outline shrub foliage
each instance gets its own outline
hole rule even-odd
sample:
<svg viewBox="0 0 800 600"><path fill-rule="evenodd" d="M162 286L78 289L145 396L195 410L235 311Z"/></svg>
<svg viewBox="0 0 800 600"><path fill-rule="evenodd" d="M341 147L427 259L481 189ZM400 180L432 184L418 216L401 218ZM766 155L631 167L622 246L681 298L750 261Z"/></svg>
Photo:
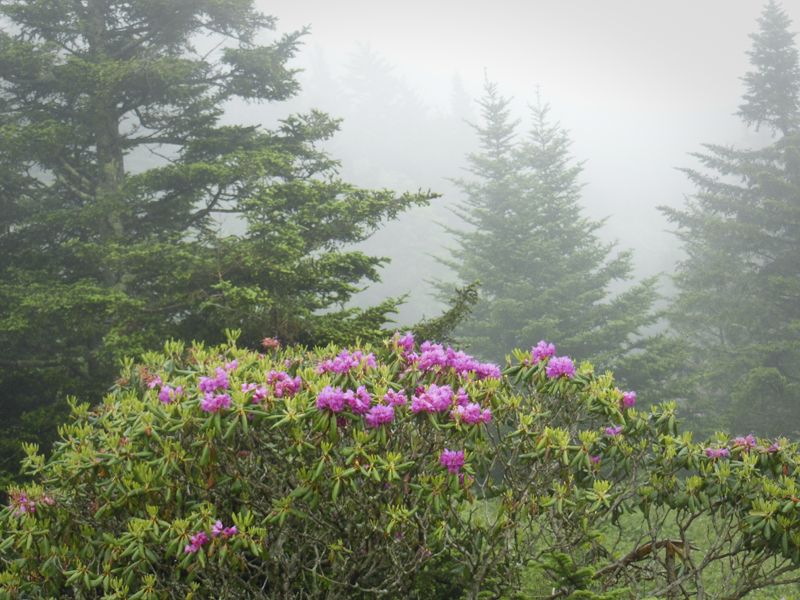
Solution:
<svg viewBox="0 0 800 600"><path fill-rule="evenodd" d="M578 366L543 343L528 352L516 351L503 371L455 351L398 334L381 348L282 350L270 339L263 354L236 348L234 331L225 345L213 348L167 343L164 354L146 354L140 365L128 360L113 392L96 408L73 402L73 420L61 429L62 440L48 461L31 445L23 465L36 481L10 491L11 503L0 515L0 598L72 597L113 599L212 598L330 599L415 597L433 569L448 568L465 598L524 596L524 566L537 567L562 597L665 596L738 598L754 588L789 579L800 559L796 447L783 440L725 439L699 445L679 434L672 404L642 414L634 408L635 394L615 389L611 374L596 374L588 363ZM640 533L632 546L620 541L630 513L637 513ZM715 531L707 548L696 547L696 522ZM703 584L719 572L729 573L712 595Z"/></svg>

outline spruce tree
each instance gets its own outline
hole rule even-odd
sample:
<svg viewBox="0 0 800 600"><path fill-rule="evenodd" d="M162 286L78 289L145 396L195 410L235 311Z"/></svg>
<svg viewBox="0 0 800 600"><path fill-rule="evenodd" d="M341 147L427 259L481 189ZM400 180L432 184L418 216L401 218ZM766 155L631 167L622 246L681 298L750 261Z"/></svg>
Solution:
<svg viewBox="0 0 800 600"><path fill-rule="evenodd" d="M365 310L341 308L365 282L377 280L383 259L346 248L365 239L384 221L412 206L427 203L432 195L362 190L337 178L338 163L317 147L337 131L338 122L319 112L288 117L270 127L223 125L219 121L230 102L283 102L300 91L290 66L304 31L274 37L271 43L259 44L275 27L275 19L256 12L252 0L151 0L131 2L112 0L1 0L0 9L7 25L0 35L0 385L5 423L2 439L38 438L40 418L26 427L19 414L72 394L95 402L111 384L121 358L161 346L170 337L211 343L224 341L224 328L243 330L239 343L255 346L262 337L277 337L285 344L312 344L374 338L398 303L391 299ZM149 151L165 158L158 167L142 168ZM223 229L223 218L239 233ZM0 466L13 469L16 458Z"/></svg>
<svg viewBox="0 0 800 600"><path fill-rule="evenodd" d="M531 126L524 140L517 137L520 120L512 120L508 100L500 95L495 84L487 82L481 105L482 123L474 127L479 137L481 152L467 156L471 178L455 182L466 197L457 214L469 228L449 229L457 242L447 262L461 281L481 280L480 297L472 318L458 332L480 355L499 361L513 348L529 348L543 339L556 344L560 353L590 358L598 366L611 366L626 352L637 333L654 319L649 312L656 297L655 280L649 280L613 297L609 288L612 283L630 278L631 252L613 253L613 245L600 242L597 233L603 222L584 218L580 204L582 184L578 180L582 167L569 154L571 142L566 132L549 120L549 107L538 99L531 109Z"/></svg>
<svg viewBox="0 0 800 600"><path fill-rule="evenodd" d="M670 323L687 344L690 358L683 384L688 391L689 415L701 418L695 425L710 430L722 426L763 435L796 434L800 429L796 415L800 402L800 165L800 67L790 21L779 5L772 1L765 5L749 56L754 69L743 77L747 90L738 114L746 124L770 128L775 142L761 149L743 149L706 144L704 153L695 154L704 168L684 170L698 190L681 210L660 208L675 225L687 258L679 264L674 280L678 292L670 307Z"/></svg>

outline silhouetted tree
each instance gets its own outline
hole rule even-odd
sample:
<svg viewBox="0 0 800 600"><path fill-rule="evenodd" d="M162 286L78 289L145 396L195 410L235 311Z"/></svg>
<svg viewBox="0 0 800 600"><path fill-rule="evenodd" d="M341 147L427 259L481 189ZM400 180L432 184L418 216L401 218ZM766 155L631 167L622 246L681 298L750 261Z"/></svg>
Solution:
<svg viewBox="0 0 800 600"><path fill-rule="evenodd" d="M275 129L219 125L224 103L234 99L256 102L283 102L299 91L294 71L286 65L296 52L303 31L287 34L264 46L254 40L275 27L275 19L255 12L252 0L152 0L148 2L3 0L0 9L10 24L0 36L0 360L0 388L6 427L17 426L19 413L72 393L96 400L110 384L119 359L160 345L169 337L219 342L225 327L243 329L243 342L252 345L265 335L303 344L347 341L376 335L399 301L387 300L367 310L342 308L364 281L376 281L383 259L344 248L369 236L381 222L414 205L426 204L432 195L363 190L336 178L338 163L317 148L338 129L338 122L319 112L288 117ZM125 165L132 152L148 149L168 156L169 163L133 175ZM221 218L239 224L240 235L220 236Z"/></svg>
<svg viewBox="0 0 800 600"><path fill-rule="evenodd" d="M705 169L684 169L698 190L681 210L660 208L676 226L686 256L673 280L679 292L670 306L670 321L690 349L689 373L682 384L688 389L693 413L701 413L711 425L772 435L798 433L797 411L800 406L800 130L800 67L788 16L774 1L765 5L749 56L754 70L742 78L748 87L738 114L749 125L769 127L776 141L769 146L752 151L723 146L705 145L706 152L695 154Z"/></svg>
<svg viewBox="0 0 800 600"><path fill-rule="evenodd" d="M456 182L466 197L458 215L470 228L464 229L448 228L457 242L448 263L461 281L481 280L482 286L473 318L458 330L476 352L498 361L512 348L529 348L542 339L556 343L559 352L590 358L599 366L611 365L628 350L634 336L654 319L649 312L656 295L654 279L615 296L608 290L612 282L630 278L631 252L612 253L613 244L602 244L595 235L602 223L581 216L579 177L582 164L574 164L569 153L570 141L566 132L548 119L549 107L540 102L530 107L532 125L524 141L515 137L520 121L511 120L508 100L499 95L496 84L487 83L481 104L483 124L474 127L480 139L482 152L467 156L472 179L461 179Z"/></svg>

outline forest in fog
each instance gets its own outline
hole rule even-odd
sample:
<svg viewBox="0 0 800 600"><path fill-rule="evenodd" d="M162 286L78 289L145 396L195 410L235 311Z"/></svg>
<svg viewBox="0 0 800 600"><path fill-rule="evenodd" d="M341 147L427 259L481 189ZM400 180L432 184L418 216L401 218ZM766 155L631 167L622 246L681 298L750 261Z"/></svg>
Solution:
<svg viewBox="0 0 800 600"><path fill-rule="evenodd" d="M0 599L74 597L108 600L230 598L298 600L409 599L759 600L800 594L800 68L798 5L692 2L524 3L406 3L225 0L0 0L0 475Z"/></svg>

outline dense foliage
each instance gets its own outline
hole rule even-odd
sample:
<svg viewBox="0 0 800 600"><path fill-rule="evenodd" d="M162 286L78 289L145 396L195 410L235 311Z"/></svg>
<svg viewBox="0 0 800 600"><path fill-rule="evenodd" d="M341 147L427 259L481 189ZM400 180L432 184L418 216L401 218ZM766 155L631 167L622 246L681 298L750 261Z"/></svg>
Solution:
<svg viewBox="0 0 800 600"><path fill-rule="evenodd" d="M360 189L337 178L337 163L317 147L337 130L338 122L319 112L288 117L271 128L220 124L224 109L243 103L282 102L300 89L289 65L304 31L268 38L276 20L254 11L252 0L157 0L148 2L3 0L0 7L5 24L0 37L0 356L5 438L37 438L53 418L53 412L31 413L28 425L18 415L71 394L99 400L111 383L120 358L158 347L167 337L221 342L224 327L238 327L251 348L264 336L305 344L374 339L399 301L388 299L366 310L342 308L363 282L376 281L383 259L344 248L369 236L379 224L410 207L427 203L433 194L404 194ZM12 469L7 453L0 469Z"/></svg>
<svg viewBox="0 0 800 600"><path fill-rule="evenodd" d="M466 198L458 214L468 226L465 230L449 229L457 242L447 262L461 281L481 280L481 301L476 307L473 318L458 331L479 354L499 360L509 348L531 346L543 338L557 340L566 353L588 357L599 364L611 365L628 350L640 328L653 322L650 310L656 297L655 280L648 280L622 293L613 296L610 285L631 278L631 252L612 253L612 246L600 242L596 234L602 224L581 216L579 175L581 164L573 164L569 153L570 141L566 133L548 118L549 107L539 102L531 107L531 127L525 140L516 139L519 121L510 121L509 101L500 95L495 84L486 83L486 95L481 102L483 124L475 127L481 143L481 153L468 155L469 171L475 178L456 181Z"/></svg>
<svg viewBox="0 0 800 600"><path fill-rule="evenodd" d="M168 343L163 354L147 354L142 364L127 363L114 391L96 408L76 403L53 456L47 460L31 445L24 465L37 481L11 491L11 505L0 513L0 594L4 598L76 597L113 599L198 598L268 598L272 599L414 597L431 582L425 576L444 563L455 577L450 583L469 600L487 595L524 598L524 565L541 570L560 595L591 598L670 596L692 598L739 598L752 589L790 578L800 559L797 447L783 440L725 439L699 445L678 434L673 404L643 414L635 410L636 394L615 389L611 374L596 375L588 362L578 366L544 342L516 356L502 376L498 367L428 342L416 347L412 336L397 334L383 348L280 350L274 345L262 355L236 348L234 332L228 344L215 348ZM619 543L629 513L638 515L633 547ZM710 545L697 552L697 522L712 531ZM725 577L711 590L707 579L721 570Z"/></svg>
<svg viewBox="0 0 800 600"><path fill-rule="evenodd" d="M797 409L800 399L800 265L800 65L789 18L773 1L765 7L749 56L754 70L744 77L747 90L739 114L745 123L770 129L775 141L761 149L745 150L706 144L706 153L696 155L705 169L685 171L698 190L681 210L662 208L669 219L678 226L677 235L687 256L673 280L679 292L670 306L670 320L688 347L686 376L677 381L690 404L689 413L703 417L696 423L773 435L797 435Z"/></svg>

